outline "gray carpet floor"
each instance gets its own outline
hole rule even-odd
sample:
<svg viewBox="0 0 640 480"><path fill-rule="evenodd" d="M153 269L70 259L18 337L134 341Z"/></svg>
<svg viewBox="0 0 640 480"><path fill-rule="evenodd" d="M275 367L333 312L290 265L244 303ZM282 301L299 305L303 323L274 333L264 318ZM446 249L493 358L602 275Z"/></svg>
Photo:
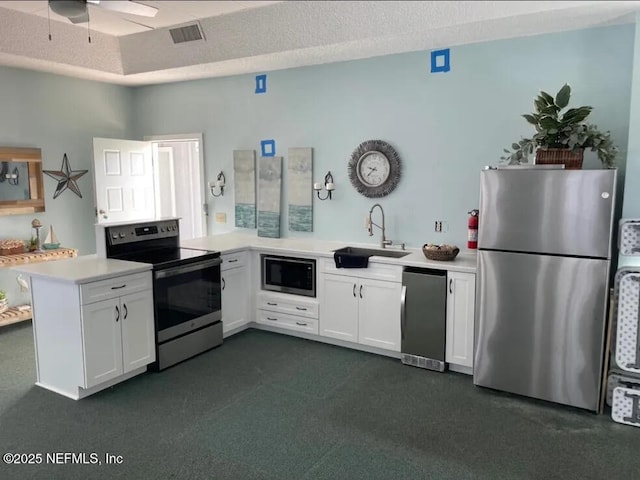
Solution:
<svg viewBox="0 0 640 480"><path fill-rule="evenodd" d="M405 366L397 360L264 331L248 330L226 340L220 347L160 373L147 373L77 402L35 386L35 364L31 324L25 323L0 329L0 453L73 453L96 454L102 465L48 464L45 456L41 465L0 465L0 479L456 479L640 479L640 429L613 423L609 417L474 387L470 376L452 373L438 373ZM122 456L122 464L105 464L106 453Z"/></svg>

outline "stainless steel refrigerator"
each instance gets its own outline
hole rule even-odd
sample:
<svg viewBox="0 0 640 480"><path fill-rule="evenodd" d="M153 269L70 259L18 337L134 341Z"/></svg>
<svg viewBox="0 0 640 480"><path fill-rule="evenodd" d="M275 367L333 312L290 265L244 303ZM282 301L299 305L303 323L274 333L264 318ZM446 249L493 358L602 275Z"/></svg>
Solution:
<svg viewBox="0 0 640 480"><path fill-rule="evenodd" d="M559 170L518 168L485 170L481 172L481 189L479 222L474 371L474 384L481 386L596 411L599 406L603 362L616 176L616 170Z"/></svg>

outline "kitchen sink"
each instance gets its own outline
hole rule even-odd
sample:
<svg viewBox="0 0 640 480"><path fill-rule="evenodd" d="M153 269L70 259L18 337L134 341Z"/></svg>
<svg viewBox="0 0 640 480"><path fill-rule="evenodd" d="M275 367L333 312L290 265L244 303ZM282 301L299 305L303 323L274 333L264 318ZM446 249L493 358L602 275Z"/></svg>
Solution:
<svg viewBox="0 0 640 480"><path fill-rule="evenodd" d="M378 249L374 249L355 247L348 246L333 251L339 254L347 254L351 256L363 256L361 257L377 256L397 258L401 258L410 254L412 252L404 251L392 250Z"/></svg>

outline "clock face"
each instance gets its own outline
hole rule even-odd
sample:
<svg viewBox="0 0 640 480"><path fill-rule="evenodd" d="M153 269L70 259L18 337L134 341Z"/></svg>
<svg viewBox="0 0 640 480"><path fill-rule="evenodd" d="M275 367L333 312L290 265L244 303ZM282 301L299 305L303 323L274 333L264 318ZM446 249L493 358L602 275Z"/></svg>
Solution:
<svg viewBox="0 0 640 480"><path fill-rule="evenodd" d="M389 161L383 153L375 151L367 152L359 159L356 169L359 180L364 184L368 186L378 186L383 184L388 179L390 172L390 166Z"/></svg>
<svg viewBox="0 0 640 480"><path fill-rule="evenodd" d="M401 163L398 154L390 144L381 140L369 140L360 144L353 152L349 161L348 168L350 181L356 190L363 195L370 198L377 198L386 196L394 190L399 182L401 174Z"/></svg>

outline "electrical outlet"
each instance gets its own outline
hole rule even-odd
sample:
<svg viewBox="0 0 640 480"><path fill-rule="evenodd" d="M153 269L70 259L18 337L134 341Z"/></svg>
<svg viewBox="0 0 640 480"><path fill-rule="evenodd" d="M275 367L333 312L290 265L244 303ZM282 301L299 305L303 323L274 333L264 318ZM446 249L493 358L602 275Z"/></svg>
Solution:
<svg viewBox="0 0 640 480"><path fill-rule="evenodd" d="M435 221L435 232L442 232L442 221Z"/></svg>
<svg viewBox="0 0 640 480"><path fill-rule="evenodd" d="M222 212L216 212L215 215L215 219L216 223L226 223L226 213Z"/></svg>

